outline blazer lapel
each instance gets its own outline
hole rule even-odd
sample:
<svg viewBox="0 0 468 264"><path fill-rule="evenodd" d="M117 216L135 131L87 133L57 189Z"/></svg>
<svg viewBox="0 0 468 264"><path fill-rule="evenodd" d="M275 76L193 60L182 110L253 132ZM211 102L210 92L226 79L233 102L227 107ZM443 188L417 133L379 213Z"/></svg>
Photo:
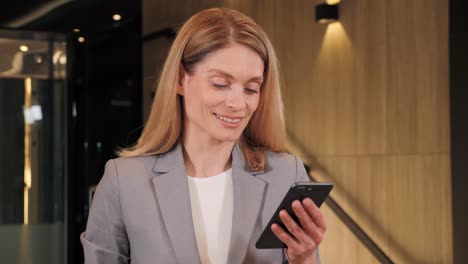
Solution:
<svg viewBox="0 0 468 264"><path fill-rule="evenodd" d="M154 167L156 174L152 181L153 183L158 203L164 223L171 241L178 263L200 263L200 258L198 252L195 234L193 224L189 190L181 146L179 143L175 149L160 156Z"/></svg>
<svg viewBox="0 0 468 264"><path fill-rule="evenodd" d="M242 263L246 255L254 227L257 221L264 198L264 194L266 187L266 182L263 180L254 176L256 174L263 173L262 171L258 172L253 172L249 170L246 164L240 147L236 144L233 150L232 159L233 201L233 213L231 237L228 258L228 263L233 264Z"/></svg>

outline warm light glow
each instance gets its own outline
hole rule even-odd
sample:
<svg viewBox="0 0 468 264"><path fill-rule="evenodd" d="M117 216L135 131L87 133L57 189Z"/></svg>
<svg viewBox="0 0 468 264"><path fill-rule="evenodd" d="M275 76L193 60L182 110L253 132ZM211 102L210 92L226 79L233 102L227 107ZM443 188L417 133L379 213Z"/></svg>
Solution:
<svg viewBox="0 0 468 264"><path fill-rule="evenodd" d="M341 42L345 42L350 43L350 41L344 28L341 23L337 22L338 23L332 23L327 26L327 29L324 38L324 44L322 45L326 45L326 42L331 42L329 43L336 42L334 43Z"/></svg>
<svg viewBox="0 0 468 264"><path fill-rule="evenodd" d="M67 59L66 56L64 56L64 55L60 57L59 62L59 63L63 65L66 64Z"/></svg>
<svg viewBox="0 0 468 264"><path fill-rule="evenodd" d="M21 45L19 49L24 52L27 52L29 50L28 46L24 45Z"/></svg>
<svg viewBox="0 0 468 264"><path fill-rule="evenodd" d="M37 64L41 64L42 62L42 57L38 55L36 55L35 54L34 59Z"/></svg>
<svg viewBox="0 0 468 264"><path fill-rule="evenodd" d="M80 36L79 38L78 36L78 42L83 43L85 40L85 38Z"/></svg>
<svg viewBox="0 0 468 264"><path fill-rule="evenodd" d="M31 169L31 152L30 148L31 144L30 145L31 137L31 125L27 122L25 122L24 141L24 201L24 213L23 217L25 226L28 224L29 216L29 190L32 184ZM31 99L32 89L31 78L25 78L25 97L24 108L28 110L31 106Z"/></svg>
<svg viewBox="0 0 468 264"><path fill-rule="evenodd" d="M326 3L330 5L338 4L340 1L341 0L327 0Z"/></svg>
<svg viewBox="0 0 468 264"><path fill-rule="evenodd" d="M327 75L340 76L341 79L337 78L328 80L328 85L332 86L340 87L344 84L340 81L344 78L349 78L348 73L349 67L353 67L353 57L355 53L353 50L353 44L341 22L338 21L327 25L327 27L321 43L320 49L316 58L316 65L320 65L314 73L314 75L322 76Z"/></svg>
<svg viewBox="0 0 468 264"><path fill-rule="evenodd" d="M80 32L80 29L76 28L75 29L74 27L73 32L78 33Z"/></svg>
<svg viewBox="0 0 468 264"><path fill-rule="evenodd" d="M335 19L322 19L318 20L318 23L323 24L325 24L334 22L338 21Z"/></svg>
<svg viewBox="0 0 468 264"><path fill-rule="evenodd" d="M29 217L28 215L29 205L29 190L26 186L24 189L24 222L23 220L24 225L28 225L28 221Z"/></svg>
<svg viewBox="0 0 468 264"><path fill-rule="evenodd" d="M120 21L121 19L121 15L119 14L114 14L112 17L113 20L116 21Z"/></svg>

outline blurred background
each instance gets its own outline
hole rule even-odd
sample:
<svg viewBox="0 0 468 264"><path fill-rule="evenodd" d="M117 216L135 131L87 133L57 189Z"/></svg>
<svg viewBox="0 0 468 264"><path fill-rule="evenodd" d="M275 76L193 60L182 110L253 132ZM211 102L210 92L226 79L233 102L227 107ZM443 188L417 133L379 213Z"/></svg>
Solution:
<svg viewBox="0 0 468 264"><path fill-rule="evenodd" d="M301 156L313 181L333 181L335 188L323 208L329 227L320 249L323 263L468 263L468 209L468 138L468 48L468 5L463 0L394 0L390 1L360 0L327 1L337 13L321 6L325 0L78 0L17 0L0 3L0 263L84 263L79 236L84 230L92 194L103 173L104 163L115 156L114 151L135 142L148 115L159 73L178 28L194 13L210 7L227 7L236 9L252 17L270 36L280 59L290 152Z"/></svg>

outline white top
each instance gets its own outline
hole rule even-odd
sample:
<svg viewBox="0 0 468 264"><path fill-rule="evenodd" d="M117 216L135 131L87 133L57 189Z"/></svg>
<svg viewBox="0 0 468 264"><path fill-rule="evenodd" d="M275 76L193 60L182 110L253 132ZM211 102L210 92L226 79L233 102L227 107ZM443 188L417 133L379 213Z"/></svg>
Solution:
<svg viewBox="0 0 468 264"><path fill-rule="evenodd" d="M188 176L188 181L190 196L192 214L199 255L202 264L221 263L227 263L228 253L230 243L233 209L233 197L232 168L220 174L205 178L196 178Z"/></svg>

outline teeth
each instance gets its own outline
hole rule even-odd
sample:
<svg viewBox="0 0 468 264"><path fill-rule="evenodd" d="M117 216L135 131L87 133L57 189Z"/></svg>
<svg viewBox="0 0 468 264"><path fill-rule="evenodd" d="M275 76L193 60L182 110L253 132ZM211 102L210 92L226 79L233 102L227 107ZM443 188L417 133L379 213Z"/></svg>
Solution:
<svg viewBox="0 0 468 264"><path fill-rule="evenodd" d="M224 121L235 124L240 122L241 119L231 119L226 117L220 116L222 115L215 114L216 117Z"/></svg>

